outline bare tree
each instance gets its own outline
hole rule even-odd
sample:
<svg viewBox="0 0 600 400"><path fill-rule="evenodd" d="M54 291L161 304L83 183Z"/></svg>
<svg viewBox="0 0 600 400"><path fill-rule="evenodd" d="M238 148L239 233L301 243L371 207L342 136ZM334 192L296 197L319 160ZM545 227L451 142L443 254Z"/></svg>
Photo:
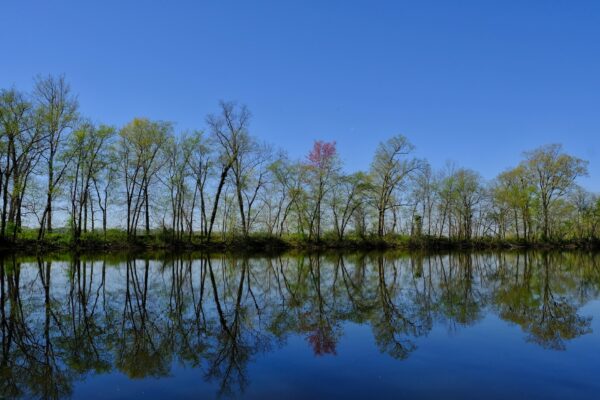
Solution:
<svg viewBox="0 0 600 400"><path fill-rule="evenodd" d="M202 236L206 237L208 234L208 224L206 204L207 202L207 182L213 171L214 157L211 147L203 132L198 131L194 133L193 138L188 145L190 146L191 152L188 162L194 181L194 192L192 204L190 212L190 240L192 233L193 219L196 200L196 196L199 195L200 218L200 231Z"/></svg>
<svg viewBox="0 0 600 400"><path fill-rule="evenodd" d="M218 163L220 174L215 195L206 239L210 241L217 213L220 197L229 172L236 164L240 150L246 143L248 136L248 126L250 118L250 111L243 105L238 106L235 102L228 102L220 101L220 114L210 114L207 118L207 122L213 139L219 149ZM243 210L243 204L239 207L242 209L241 215L244 215ZM238 201L241 196L238 189Z"/></svg>
<svg viewBox="0 0 600 400"><path fill-rule="evenodd" d="M347 227L355 212L365 200L365 195L369 187L368 176L361 172L346 176L341 176L338 183L334 186L331 206L333 215L335 232L339 240L343 240Z"/></svg>
<svg viewBox="0 0 600 400"><path fill-rule="evenodd" d="M168 190L171 209L171 217L172 239L181 240L187 224L188 231L191 232L191 223L189 216L193 209L193 203L186 213L185 202L190 190L187 184L187 179L190 174L188 168L194 150L195 138L184 135L177 138L171 137L165 146L166 169L165 167L166 177L164 183Z"/></svg>

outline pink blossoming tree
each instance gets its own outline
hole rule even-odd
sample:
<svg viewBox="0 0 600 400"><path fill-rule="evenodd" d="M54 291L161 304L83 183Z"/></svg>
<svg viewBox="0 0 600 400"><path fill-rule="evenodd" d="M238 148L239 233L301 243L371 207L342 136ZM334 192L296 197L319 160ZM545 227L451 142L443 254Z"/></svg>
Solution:
<svg viewBox="0 0 600 400"><path fill-rule="evenodd" d="M339 160L335 142L328 142L317 140L314 144L307 157L307 165L310 177L309 184L312 188L312 195L313 205L309 218L309 239L313 239L320 240L322 217L321 219L323 199L329 190L333 179L339 171Z"/></svg>

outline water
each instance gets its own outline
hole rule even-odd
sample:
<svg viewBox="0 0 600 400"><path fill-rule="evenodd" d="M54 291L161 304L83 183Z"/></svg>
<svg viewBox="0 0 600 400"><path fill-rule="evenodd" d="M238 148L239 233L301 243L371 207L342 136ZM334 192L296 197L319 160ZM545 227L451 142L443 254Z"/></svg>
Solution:
<svg viewBox="0 0 600 400"><path fill-rule="evenodd" d="M274 398L455 398L592 399L600 397L600 255L585 253L512 253L431 254L371 253L341 254L292 254L272 256L130 255L63 256L39 258L4 255L0 262L2 321L0 365L0 398L73 398L77 399L134 398L146 399L215 397Z"/></svg>

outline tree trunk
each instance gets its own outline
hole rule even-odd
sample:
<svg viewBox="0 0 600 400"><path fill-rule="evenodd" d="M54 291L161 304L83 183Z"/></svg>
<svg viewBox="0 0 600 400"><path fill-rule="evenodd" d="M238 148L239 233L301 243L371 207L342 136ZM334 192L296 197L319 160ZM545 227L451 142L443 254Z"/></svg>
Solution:
<svg viewBox="0 0 600 400"><path fill-rule="evenodd" d="M54 151L51 150L50 156L48 162L48 182L47 205L46 209L47 213L46 219L47 227L47 232L50 233L52 232L52 203L53 199L54 179L54 164L53 166Z"/></svg>
<svg viewBox="0 0 600 400"><path fill-rule="evenodd" d="M147 183L144 188L145 204L145 227L146 235L149 235L150 231L149 207L149 205L148 184L147 186Z"/></svg>
<svg viewBox="0 0 600 400"><path fill-rule="evenodd" d="M229 170L231 166L229 165L223 169L215 197L213 208L211 214L210 222L209 224L207 237L207 241L211 241L210 240L216 216L219 199Z"/></svg>

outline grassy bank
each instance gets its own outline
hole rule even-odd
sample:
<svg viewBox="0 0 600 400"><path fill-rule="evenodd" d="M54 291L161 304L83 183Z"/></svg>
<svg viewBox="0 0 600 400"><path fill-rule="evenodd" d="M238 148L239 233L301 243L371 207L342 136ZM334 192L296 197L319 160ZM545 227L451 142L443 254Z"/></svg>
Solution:
<svg viewBox="0 0 600 400"><path fill-rule="evenodd" d="M110 230L105 233L99 232L85 232L77 242L69 232L55 232L47 234L43 241L37 241L36 231L25 231L14 240L4 240L0 242L0 249L5 250L35 251L60 250L195 250L220 251L269 251L295 249L310 250L342 249L353 250L390 249L413 249L436 250L467 249L516 249L520 248L563 249L600 249L599 239L577 240L569 240L529 241L513 239L500 240L495 238L478 238L466 241L435 237L414 237L399 235L389 235L382 238L373 235L363 237L348 235L342 240L330 234L326 234L319 240L311 240L299 235L289 235L278 237L262 234L253 234L248 237L215 234L208 242L202 237L195 235L177 239L168 231L158 231L128 239L126 233L120 230Z"/></svg>

